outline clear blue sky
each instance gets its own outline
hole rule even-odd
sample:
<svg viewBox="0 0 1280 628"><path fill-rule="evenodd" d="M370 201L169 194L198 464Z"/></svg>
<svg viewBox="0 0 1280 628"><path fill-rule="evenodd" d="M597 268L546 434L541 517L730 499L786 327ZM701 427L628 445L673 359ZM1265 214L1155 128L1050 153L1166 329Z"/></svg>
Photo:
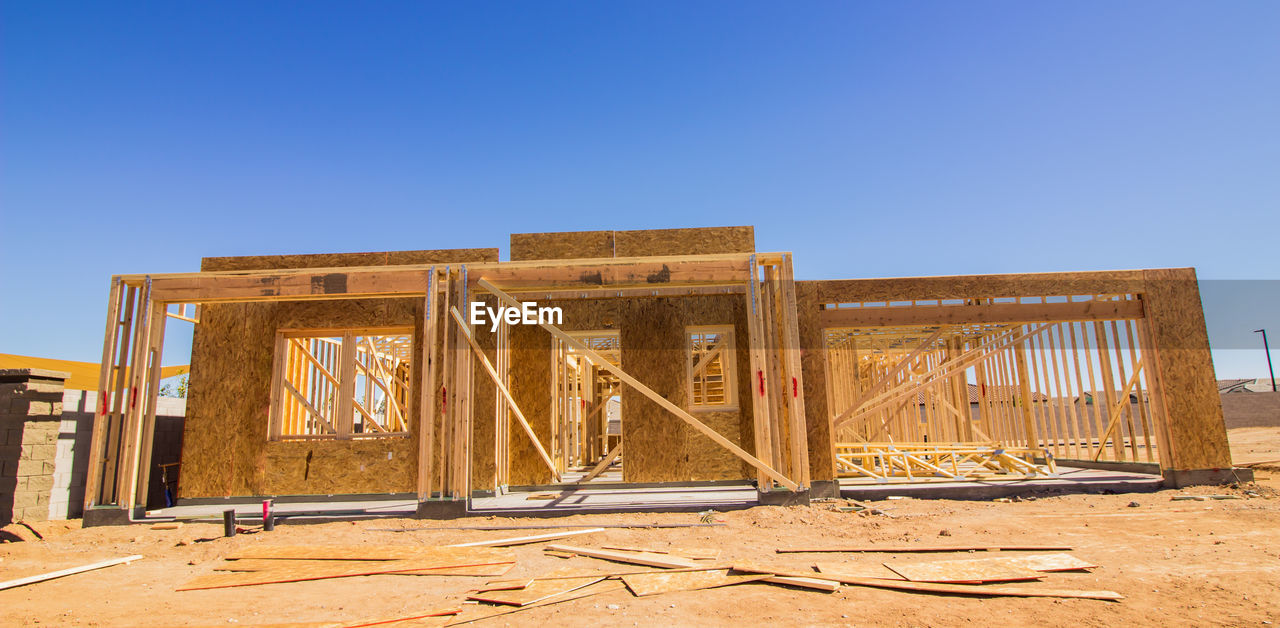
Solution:
<svg viewBox="0 0 1280 628"><path fill-rule="evenodd" d="M5 1L0 28L0 352L97 361L110 273L195 271L200 256L501 246L510 232L755 224L759 249L794 251L801 279L1189 266L1211 279L1280 279L1280 2L625 2L397 3L245 2L75 3ZM1268 326L1280 346L1280 299L1272 293L1246 296L1267 307L1209 307L1216 348L1221 377L1265 375L1253 328Z"/></svg>

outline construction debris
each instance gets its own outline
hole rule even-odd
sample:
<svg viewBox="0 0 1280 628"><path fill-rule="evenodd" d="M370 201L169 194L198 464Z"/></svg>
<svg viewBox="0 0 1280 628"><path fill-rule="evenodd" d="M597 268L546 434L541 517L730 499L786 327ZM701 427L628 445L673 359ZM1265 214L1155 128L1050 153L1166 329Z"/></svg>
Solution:
<svg viewBox="0 0 1280 628"><path fill-rule="evenodd" d="M1039 546L1029 545L1027 546L864 546L817 548L802 547L798 548L779 548L774 551L778 553L916 553L939 552L1014 551L1069 551L1073 548L1069 546Z"/></svg>
<svg viewBox="0 0 1280 628"><path fill-rule="evenodd" d="M447 547L499 547L526 544L604 531L603 528L596 527L587 529L565 532L560 532L520 537L448 545Z"/></svg>
<svg viewBox="0 0 1280 628"><path fill-rule="evenodd" d="M127 563L142 559L142 555L134 555L126 557L108 560L90 564L7 581L0 583L0 590L12 588L63 577L84 572Z"/></svg>

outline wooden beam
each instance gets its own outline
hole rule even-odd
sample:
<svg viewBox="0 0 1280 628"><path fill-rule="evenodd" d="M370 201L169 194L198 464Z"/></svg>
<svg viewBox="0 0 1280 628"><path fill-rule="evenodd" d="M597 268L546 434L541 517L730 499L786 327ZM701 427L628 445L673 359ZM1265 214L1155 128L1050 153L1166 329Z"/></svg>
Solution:
<svg viewBox="0 0 1280 628"><path fill-rule="evenodd" d="M612 374L679 418L715 442L793 491L799 490L799 486L784 475L730 441L726 438L633 377L620 368L615 366L581 342L549 323L538 324L566 344ZM479 279L478 285L487 290L512 307L521 307L522 303L485 279Z"/></svg>
<svg viewBox="0 0 1280 628"><path fill-rule="evenodd" d="M165 303L198 303L361 298L422 295L427 289L427 265L373 267L163 274L153 276L155 299ZM701 286L738 283L747 266L748 254L652 257L466 264L472 277L500 281L516 290L587 290L634 288L648 290L662 290L680 285ZM125 280L143 280L142 276L123 276Z"/></svg>
<svg viewBox="0 0 1280 628"><path fill-rule="evenodd" d="M605 456L602 460L577 482L580 484L588 482L594 479L604 472L622 452L622 444L621 439Z"/></svg>
<svg viewBox="0 0 1280 628"><path fill-rule="evenodd" d="M49 580L80 573L126 563L142 559L143 555L133 555L127 557L112 559L81 566L25 577L0 583L0 590L12 588Z"/></svg>
<svg viewBox="0 0 1280 628"><path fill-rule="evenodd" d="M1020 323L1136 319L1144 317L1142 302L1136 299L1119 301L1095 301L1056 303L1006 303L971 305L930 305L837 308L824 310L819 314L820 324L825 328L856 327L887 327L940 324L952 325L967 324Z"/></svg>

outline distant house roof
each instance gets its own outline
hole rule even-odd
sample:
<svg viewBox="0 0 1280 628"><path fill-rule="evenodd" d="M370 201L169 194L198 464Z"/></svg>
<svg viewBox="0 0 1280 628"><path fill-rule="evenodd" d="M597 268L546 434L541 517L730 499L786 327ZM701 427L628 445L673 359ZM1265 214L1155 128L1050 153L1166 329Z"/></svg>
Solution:
<svg viewBox="0 0 1280 628"><path fill-rule="evenodd" d="M989 401L1004 401L1018 398L1020 394L1017 386L988 386L972 384L967 384L967 395L969 404L976 404L982 401L984 390ZM1049 397L1039 392L1032 391L1032 401L1048 401ZM928 398L924 391L917 394L917 405L924 405Z"/></svg>
<svg viewBox="0 0 1280 628"><path fill-rule="evenodd" d="M1270 392L1272 389L1272 383L1270 378L1256 378L1252 379L1234 379L1218 380L1217 383L1219 392L1223 394L1230 393L1261 392Z"/></svg>

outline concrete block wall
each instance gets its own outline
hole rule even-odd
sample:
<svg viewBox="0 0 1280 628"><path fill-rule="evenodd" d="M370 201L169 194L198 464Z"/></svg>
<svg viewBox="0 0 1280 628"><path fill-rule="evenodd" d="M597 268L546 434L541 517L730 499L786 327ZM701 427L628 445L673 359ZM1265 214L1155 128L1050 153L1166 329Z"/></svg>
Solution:
<svg viewBox="0 0 1280 628"><path fill-rule="evenodd" d="M50 519L80 518L83 514L84 494L94 420L94 413L98 403L98 394L94 391L65 390L62 400L63 412L57 442L55 468L50 496ZM157 409L148 492L146 503L148 507L159 507L164 505L162 474L158 465L179 462L186 400L181 398L160 397L157 402ZM170 467L169 478L172 482L177 480L177 467Z"/></svg>
<svg viewBox="0 0 1280 628"><path fill-rule="evenodd" d="M50 512L50 495L53 486L65 380L69 373L39 369L0 369L0 524L21 520L36 521L48 520Z"/></svg>

